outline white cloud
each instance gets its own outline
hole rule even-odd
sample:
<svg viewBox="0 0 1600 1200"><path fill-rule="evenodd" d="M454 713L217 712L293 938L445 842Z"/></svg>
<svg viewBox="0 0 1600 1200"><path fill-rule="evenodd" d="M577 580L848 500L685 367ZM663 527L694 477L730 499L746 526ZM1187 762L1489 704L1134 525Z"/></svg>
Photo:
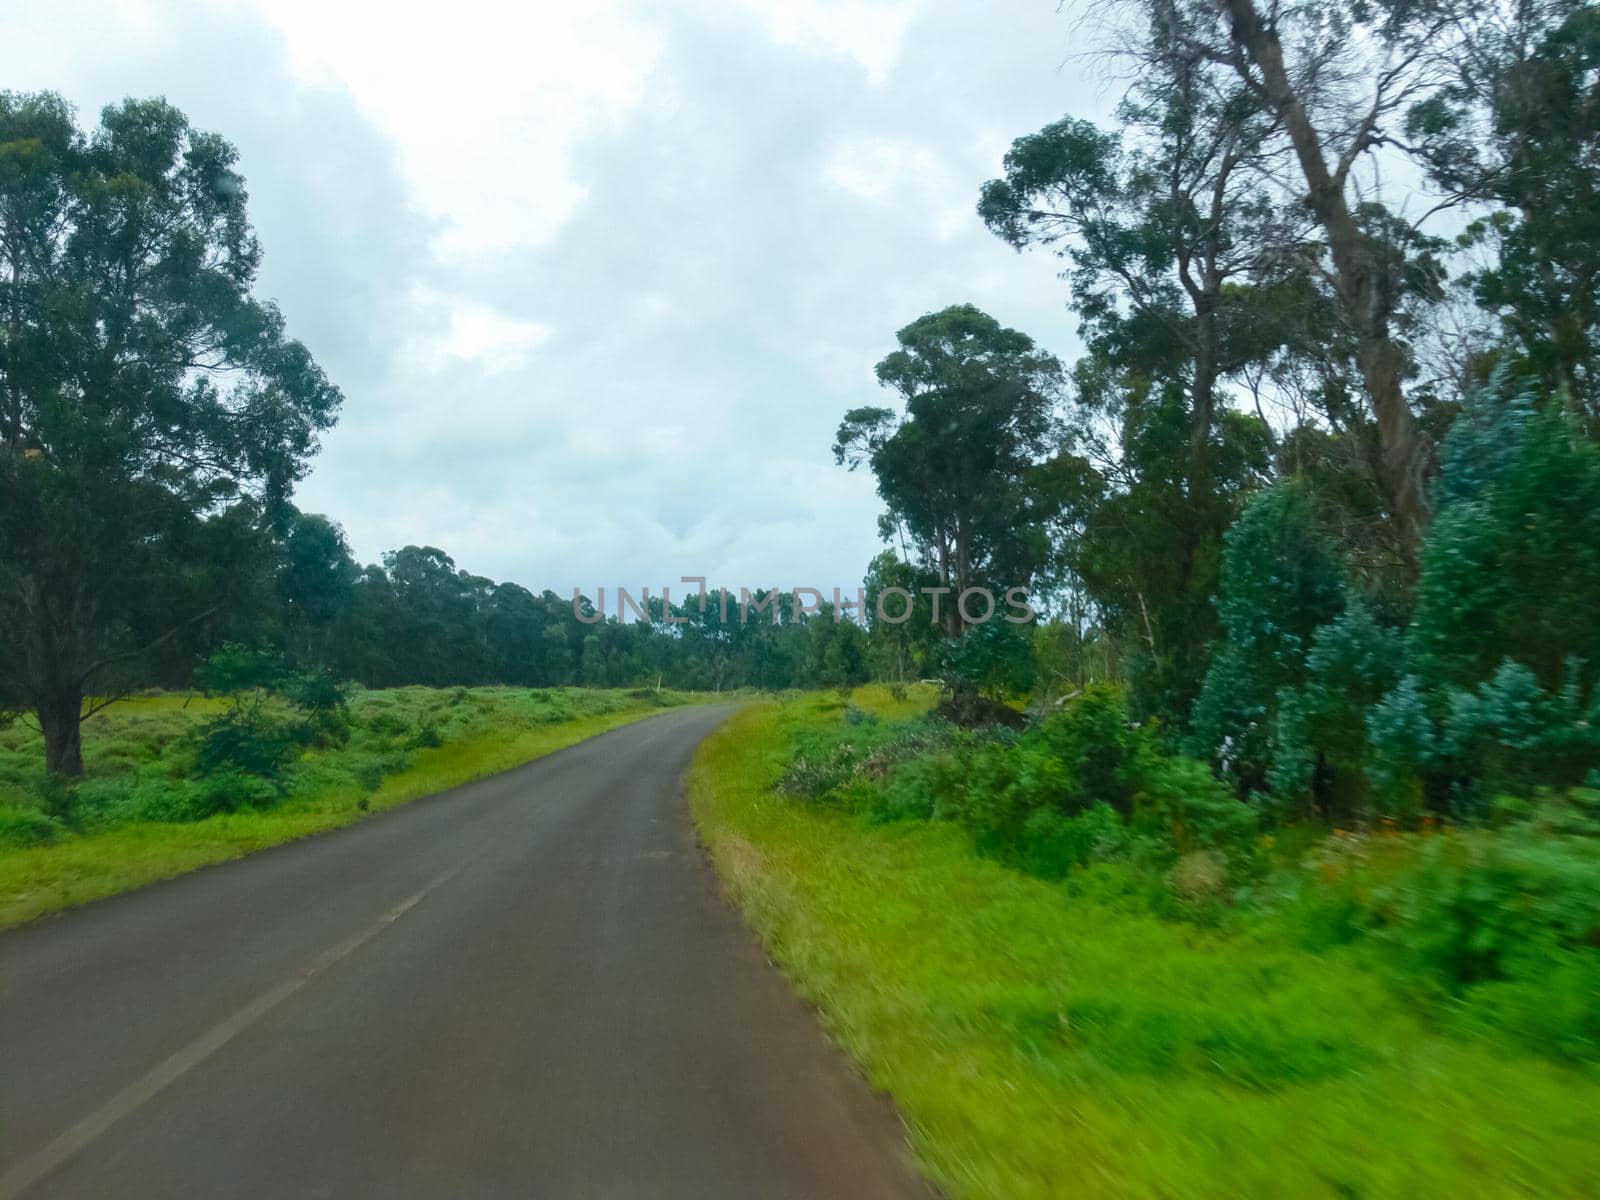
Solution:
<svg viewBox="0 0 1600 1200"><path fill-rule="evenodd" d="M547 238L585 194L566 168L571 149L583 137L621 118L638 100L661 43L660 35L614 0L584 0L580 3L508 3L503 0L388 0L245 0L283 34L300 77L310 83L346 86L363 112L397 143L418 203L441 222L437 247L443 253L483 252Z"/></svg>
<svg viewBox="0 0 1600 1200"><path fill-rule="evenodd" d="M483 360L503 368L511 366L522 360L527 350L548 338L552 331L546 326L509 317L483 305L467 302L456 304L451 312L448 332L441 344L441 352L458 358Z"/></svg>
<svg viewBox="0 0 1600 1200"><path fill-rule="evenodd" d="M883 83L893 68L903 34L918 5L912 0L765 0L739 0L742 5L762 18L772 36L787 45L816 46L850 57L865 68L871 82Z"/></svg>
<svg viewBox="0 0 1600 1200"><path fill-rule="evenodd" d="M969 299L1063 354L1074 344L1055 260L1013 254L983 229L972 210L980 182L997 171L1008 141L1070 111L1094 116L1093 92L1058 71L1069 27L1052 0L921 0L920 4L798 0L677 0L359 5L328 0L10 0L0 14L0 74L11 87L63 89L90 120L98 106L126 95L166 94L197 122L237 142L265 255L260 286L346 393L346 404L296 502L341 520L364 562L405 543L438 545L469 570L539 589L671 583L690 573L731 585L853 587L878 544L872 478L835 467L828 449L843 410L884 400L872 372L899 327L935 308Z"/></svg>
<svg viewBox="0 0 1600 1200"><path fill-rule="evenodd" d="M903 190L915 188L939 167L934 155L926 148L886 139L873 139L863 142L851 142L839 147L826 169L827 177L837 186L862 198L881 199Z"/></svg>

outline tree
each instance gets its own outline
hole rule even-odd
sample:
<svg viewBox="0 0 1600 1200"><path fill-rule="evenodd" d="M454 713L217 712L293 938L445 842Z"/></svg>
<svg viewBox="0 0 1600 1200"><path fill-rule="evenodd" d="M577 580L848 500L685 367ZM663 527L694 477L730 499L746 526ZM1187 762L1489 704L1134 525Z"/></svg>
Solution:
<svg viewBox="0 0 1600 1200"><path fill-rule="evenodd" d="M341 527L325 516L290 510L277 548L276 599L285 643L291 656L304 663L330 664L338 658L333 640L350 613L358 570Z"/></svg>
<svg viewBox="0 0 1600 1200"><path fill-rule="evenodd" d="M1303 201L1325 235L1333 285L1344 321L1355 341L1359 366L1378 429L1380 452L1376 466L1389 508L1398 553L1411 572L1426 521L1423 481L1428 452L1404 389L1411 358L1395 330L1397 308L1406 293L1407 242L1383 206L1359 197L1355 172L1377 148L1393 143L1389 124L1436 89L1458 12L1444 2L1373 6L1357 0L1331 0L1289 8L1262 8L1252 0L1147 0L1147 10L1176 45L1235 76L1280 122L1304 186Z"/></svg>
<svg viewBox="0 0 1600 1200"><path fill-rule="evenodd" d="M918 567L934 574L950 591L939 611L946 633L958 637L965 626L957 600L969 586L1026 587L1049 554L1046 526L1055 509L1055 490L1033 486L1046 480L1045 466L1058 438L1057 400L1063 381L1060 363L1023 334L1003 326L971 305L957 305L919 319L898 332L900 347L877 364L878 380L902 396L905 413L871 406L846 413L833 446L836 461L853 469L865 463L874 472L887 512L879 524L886 538L901 536Z"/></svg>
<svg viewBox="0 0 1600 1200"><path fill-rule="evenodd" d="M1473 223L1463 240L1469 245L1495 245L1497 259L1464 277L1480 306L1497 315L1510 342L1513 361L1582 414L1592 435L1600 431L1600 12L1582 0L1529 0L1506 9L1503 19L1475 21L1449 83L1409 112L1406 129L1436 184L1448 192L1497 205L1496 211Z"/></svg>
<svg viewBox="0 0 1600 1200"><path fill-rule="evenodd" d="M1226 537L1217 607L1226 634L1217 646L1192 718L1191 749L1196 756L1227 767L1244 786L1262 786L1270 763L1280 694L1305 682L1307 656L1317 630L1343 612L1346 600L1345 568L1332 541L1320 530L1311 497L1301 480L1284 479L1254 496Z"/></svg>
<svg viewBox="0 0 1600 1200"><path fill-rule="evenodd" d="M1570 415L1538 404L1530 392L1505 393L1503 382L1471 396L1444 442L1434 500L1438 515L1423 553L1423 568L1410 635L1409 667L1429 683L1471 687L1486 680L1509 657L1529 668L1540 687L1559 690L1575 661L1584 688L1600 681L1600 446L1581 436L1578 422Z"/></svg>
<svg viewBox="0 0 1600 1200"><path fill-rule="evenodd" d="M931 618L931 603L923 588L938 586L938 580L904 562L891 551L883 551L871 561L863 582L866 607L864 617L868 631L869 656L879 677L898 683L914 681L933 657L939 633ZM906 595L894 594L894 588Z"/></svg>
<svg viewBox="0 0 1600 1200"><path fill-rule="evenodd" d="M117 671L226 605L229 558L258 551L263 519L283 504L341 399L302 345L286 336L280 312L250 295L261 253L250 227L234 149L219 136L195 130L164 100L129 101L104 109L98 130L83 136L65 102L53 94L0 94L0 582L0 617L14 644L4 691L17 695L39 717L50 772L81 775L79 722L118 693Z"/></svg>
<svg viewBox="0 0 1600 1200"><path fill-rule="evenodd" d="M485 651L478 617L491 582L457 569L451 557L435 547L410 545L384 555L384 566L391 584L398 627L398 645L408 667L403 681L433 686L483 682L486 672Z"/></svg>
<svg viewBox="0 0 1600 1200"><path fill-rule="evenodd" d="M1014 247L1047 246L1071 261L1067 276L1090 354L1138 376L1180 383L1189 396L1190 491L1198 497L1207 491L1207 465L1221 383L1271 352L1285 338L1283 306L1268 295L1283 274L1295 275L1295 251L1304 237L1299 217L1276 207L1263 186L1262 171L1272 157L1276 119L1245 88L1212 72L1155 24L1138 52L1144 67L1117 111L1119 131L1105 134L1086 121L1069 117L1014 142L1004 161L1005 177L984 185L978 211L990 229Z"/></svg>

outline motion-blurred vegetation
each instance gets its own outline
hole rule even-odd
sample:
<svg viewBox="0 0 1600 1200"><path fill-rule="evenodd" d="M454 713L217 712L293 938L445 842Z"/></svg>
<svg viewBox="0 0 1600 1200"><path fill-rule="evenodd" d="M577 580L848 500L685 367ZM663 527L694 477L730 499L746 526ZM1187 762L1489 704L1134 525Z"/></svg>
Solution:
<svg viewBox="0 0 1600 1200"><path fill-rule="evenodd" d="M927 717L928 692L897 701L879 688L752 708L711 737L696 761L691 794L701 828L735 894L788 973L908 1119L924 1164L953 1196L1585 1196L1600 1164L1588 1117L1600 1102L1600 794L1582 788L1504 804L1480 827L1332 829L1314 822L1263 820L1199 763L1166 750L1156 729L1132 722L1120 688L1099 686L1023 731L964 731Z"/></svg>

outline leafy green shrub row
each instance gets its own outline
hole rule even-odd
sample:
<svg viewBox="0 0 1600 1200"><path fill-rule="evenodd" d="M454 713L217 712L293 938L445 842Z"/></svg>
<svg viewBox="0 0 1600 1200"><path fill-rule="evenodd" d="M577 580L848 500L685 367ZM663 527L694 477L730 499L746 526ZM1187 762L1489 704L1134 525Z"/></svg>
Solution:
<svg viewBox="0 0 1600 1200"><path fill-rule="evenodd" d="M1580 789L1560 798L1552 797L1500 828L1447 829L1424 836L1342 834L1325 839L1307 859L1298 895L1286 914L1313 946L1365 938L1382 949L1407 985L1466 1024L1495 1028L1549 1054L1582 1061L1600 1060L1600 840L1593 835L1600 822L1600 794Z"/></svg>
<svg viewBox="0 0 1600 1200"><path fill-rule="evenodd" d="M879 725L845 714L843 729L802 735L776 789L783 793L853 809L874 820L954 820L970 830L978 849L1045 877L1058 878L1084 863L1134 856L1168 861L1199 848L1241 848L1256 831L1256 814L1198 762L1170 754L1153 727L1132 722L1122 690L1098 685L1021 733L1006 728L965 732L938 720Z"/></svg>
<svg viewBox="0 0 1600 1200"><path fill-rule="evenodd" d="M1495 382L1468 402L1442 447L1434 523L1423 547L1413 613L1365 592L1320 524L1315 496L1304 481L1288 478L1255 496L1227 534L1217 604L1224 631L1191 717L1186 748L1267 808L1366 821L1383 818L1414 825L1425 813L1480 819L1494 796L1600 781L1600 448L1559 405L1541 406Z"/></svg>
<svg viewBox="0 0 1600 1200"><path fill-rule="evenodd" d="M202 707L198 714L161 697L112 707L86 725L87 777L74 786L48 781L38 763L37 733L20 725L0 732L0 848L20 848L49 842L69 832L101 829L128 822L191 822L217 814L275 806L294 796L340 792L366 796L413 763L417 752L497 729L530 728L616 711L637 702L621 694L580 689L399 689L349 694L341 711L332 698L344 693L324 677L298 677L250 651L229 646L206 679L215 691L238 686L222 708ZM683 703L678 694L652 693L659 706Z"/></svg>
<svg viewBox="0 0 1600 1200"><path fill-rule="evenodd" d="M1070 895L1117 910L1175 916L1319 950L1357 942L1401 994L1442 1019L1512 1040L1560 1061L1600 1061L1600 790L1542 791L1534 801L1502 797L1476 826L1404 833L1394 824L1375 832L1329 831L1325 825L1262 825L1282 813L1240 797L1202 762L1171 753L1155 727L1132 722L1121 690L1099 685L1022 731L963 731L938 722L877 723L842 715L837 726L797 734L794 755L778 786L785 794L842 808L870 821L947 820L969 830L975 848L1036 876L1063 880ZM1156 1045L1145 1031L1123 1031L1130 1043ZM1242 1078L1267 1077L1240 1066Z"/></svg>

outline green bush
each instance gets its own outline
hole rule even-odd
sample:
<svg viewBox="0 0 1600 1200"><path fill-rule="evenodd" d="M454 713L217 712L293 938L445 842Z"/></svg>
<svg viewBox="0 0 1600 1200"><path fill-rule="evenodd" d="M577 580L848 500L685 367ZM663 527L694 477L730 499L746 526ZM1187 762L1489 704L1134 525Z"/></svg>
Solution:
<svg viewBox="0 0 1600 1200"><path fill-rule="evenodd" d="M1254 496L1226 535L1216 608L1226 634L1214 647L1212 663L1193 709L1187 748L1195 757L1230 770L1244 791L1262 786L1272 765L1272 737L1277 722L1280 693L1304 683L1307 657L1318 628L1338 616L1346 604L1345 566L1337 550L1319 524L1308 486L1298 479L1286 478Z"/></svg>
<svg viewBox="0 0 1600 1200"><path fill-rule="evenodd" d="M254 707L235 707L201 724L196 735L195 769L203 777L221 774L246 774L269 780L278 780L305 742L304 729Z"/></svg>
<svg viewBox="0 0 1600 1200"><path fill-rule="evenodd" d="M1595 598L1600 595L1600 447L1560 403L1541 408L1528 393L1512 393L1499 379L1470 398L1443 443L1434 495L1435 521L1423 548L1416 612L1410 631L1411 669L1436 684L1471 688L1490 678L1508 657L1527 665L1544 689L1560 687L1573 658L1584 664L1586 684L1600 671L1600 621L1595 620Z"/></svg>
<svg viewBox="0 0 1600 1200"><path fill-rule="evenodd" d="M1121 816L1107 803L1096 801L1076 815L1068 816L1053 808L1039 808L1023 824L1017 863L1026 871L1044 878L1062 878L1072 870L1093 862L1115 860L1127 852L1130 840L1128 830Z"/></svg>
<svg viewBox="0 0 1600 1200"><path fill-rule="evenodd" d="M1192 759L1147 753L1141 757L1133 823L1136 829L1156 836L1181 853L1204 847L1238 846L1255 835L1258 825L1256 809L1238 799L1231 789L1217 781L1205 765Z"/></svg>
<svg viewBox="0 0 1600 1200"><path fill-rule="evenodd" d="M951 794L954 789L952 761L947 755L930 754L924 757L913 758L895 767L884 780L869 814L874 818L883 821L933 819L943 798Z"/></svg>
<svg viewBox="0 0 1600 1200"><path fill-rule="evenodd" d="M982 747L968 762L966 784L949 808L971 832L980 851L1015 860L1024 856L1030 821L1042 810L1064 816L1077 809L1080 792L1066 764L1046 750L1019 742L999 741Z"/></svg>
<svg viewBox="0 0 1600 1200"><path fill-rule="evenodd" d="M1590 838L1554 836L1525 825L1498 832L1476 830L1430 837L1411 864L1375 890L1371 904L1376 919L1407 958L1452 988L1490 980L1505 980L1525 972L1527 964L1582 950L1594 951L1600 938L1600 843Z"/></svg>
<svg viewBox="0 0 1600 1200"><path fill-rule="evenodd" d="M137 812L140 819L153 822L184 823L199 821L219 814L272 807L282 795L273 783L256 775L236 770L221 769L200 779L142 783L131 799L138 805Z"/></svg>
<svg viewBox="0 0 1600 1200"><path fill-rule="evenodd" d="M64 831L62 823L37 809L0 805L0 846L11 848L24 848L47 844L57 839Z"/></svg>
<svg viewBox="0 0 1600 1200"><path fill-rule="evenodd" d="M1343 613L1315 631L1306 660L1304 684L1281 691L1268 781L1280 809L1312 797L1321 767L1320 809L1348 814L1366 810L1365 785L1370 756L1368 714L1398 682L1403 659L1403 639L1399 632L1379 624L1368 605L1353 597Z"/></svg>
<svg viewBox="0 0 1600 1200"><path fill-rule="evenodd" d="M1062 763L1076 785L1070 807L1077 809L1102 801L1125 815L1130 813L1135 784L1128 768L1148 739L1148 733L1131 722L1124 691L1110 684L1090 684L1082 696L1046 717L1026 740L1036 742Z"/></svg>
<svg viewBox="0 0 1600 1200"><path fill-rule="evenodd" d="M1530 806L1514 801L1501 806L1519 817L1503 829L1445 830L1425 837L1344 835L1326 839L1309 857L1299 895L1279 914L1311 949L1368 938L1382 952L1400 987L1425 1004L1468 1025L1510 1037L1556 1057L1590 1061L1600 1056L1600 840L1593 837L1600 798L1581 793Z"/></svg>
<svg viewBox="0 0 1600 1200"><path fill-rule="evenodd" d="M977 849L1044 877L1060 878L1076 867L1134 852L1166 860L1200 847L1229 847L1248 839L1256 831L1256 814L1197 761L1172 756L1152 728L1131 722L1123 690L1109 685L1095 685L1021 734L1002 729L980 735L907 731L887 735L875 748L835 738L815 751L804 745L778 783L781 790L817 797L828 796L881 820L952 818L968 830ZM862 789L856 780L880 779L875 789Z"/></svg>

